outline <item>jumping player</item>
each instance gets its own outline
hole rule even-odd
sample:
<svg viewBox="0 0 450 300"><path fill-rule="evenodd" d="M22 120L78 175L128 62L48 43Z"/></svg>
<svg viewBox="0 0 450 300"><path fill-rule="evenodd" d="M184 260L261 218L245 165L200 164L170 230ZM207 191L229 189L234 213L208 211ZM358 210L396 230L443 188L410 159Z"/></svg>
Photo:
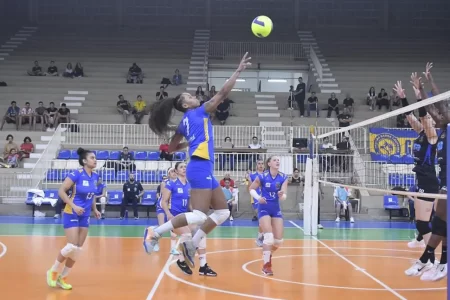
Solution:
<svg viewBox="0 0 450 300"><path fill-rule="evenodd" d="M157 196L156 211L158 223L158 225L160 225L164 224L167 220L165 213L161 206L161 199L162 195L161 191L165 184L167 180L169 180L173 181L177 179L177 176L175 172L174 168L171 167L167 169L168 177L164 176L162 181L158 187L157 190ZM170 254L175 255L179 255L179 253L176 248L177 236L172 230L171 233L171 250ZM159 245L156 245L154 249L155 253L159 251Z"/></svg>
<svg viewBox="0 0 450 300"><path fill-rule="evenodd" d="M259 175L255 179L250 187L250 194L259 201L258 210L258 215L260 227L264 233L263 250L263 265L262 272L269 277L273 275L271 260L273 254L281 245L283 241L283 233L284 227L283 222L283 218L279 201L285 201L288 183L287 176L279 171L280 161L279 157L275 156L270 156L266 162L266 170L263 174ZM261 196L255 190L261 187Z"/></svg>
<svg viewBox="0 0 450 300"><path fill-rule="evenodd" d="M419 193L438 193L439 189L439 183L436 174L435 164L436 152L436 147L438 136L432 119L424 107L418 109L420 121L410 111L406 116L411 127L419 134L413 145L414 167L412 171L416 173L417 188ZM416 197L414 204L416 215L416 227L418 231L423 237L426 245L431 235L430 220L433 208L434 199L425 197ZM434 253L427 252L411 267L404 272L408 276L419 276L433 266L435 260ZM400 81L398 81L394 89L401 99L403 107L408 105L405 92ZM420 90L421 84L417 74L413 73L411 77L418 101L421 100Z"/></svg>
<svg viewBox="0 0 450 300"><path fill-rule="evenodd" d="M242 59L236 71L225 83L221 90L213 97L202 105L196 97L186 93L181 94L172 99L166 99L156 102L150 111L149 125L152 131L161 136L170 130L169 123L174 109L185 113L169 145L169 153L189 147L189 155L190 159L187 169L187 179L191 186L191 202L193 211L178 215L168 222L156 228L152 227L147 228L144 237L144 242L147 253L151 253L163 234L173 229L195 224L201 226L192 239L182 242L179 248L185 257L188 265L194 268L194 258L196 250L202 238L229 218L230 214L222 189L214 176L214 146L212 125L209 116L228 96L241 72L251 65L246 53ZM210 216L206 216L211 206L214 211ZM184 137L188 142L181 142Z"/></svg>
<svg viewBox="0 0 450 300"><path fill-rule="evenodd" d="M250 192L250 188L252 183L259 175L263 174L264 170L264 161L260 159L257 162L257 167L255 172L249 174L249 182L248 186ZM263 241L264 237L263 232L261 228L259 225L257 238L256 240L256 244L259 248L263 246ZM251 197L251 201L253 209L253 210L258 211L258 200L253 197ZM256 191L258 195L261 195L261 188L259 187Z"/></svg>
<svg viewBox="0 0 450 300"><path fill-rule="evenodd" d="M96 218L99 219L101 214L93 203L97 189L98 174L92 170L96 169L97 162L96 157L93 152L80 148L76 151L79 156L79 163L82 168L70 173L63 182L58 192L59 197L64 201L66 205L64 209L63 220L63 225L67 241L67 243L61 250L53 266L47 272L47 283L50 287L54 287L58 286L66 290L71 290L72 286L67 283L67 278L78 257L81 252L88 233L90 214L92 208ZM65 262L64 268L59 275L59 268ZM71 197L67 194L71 189Z"/></svg>

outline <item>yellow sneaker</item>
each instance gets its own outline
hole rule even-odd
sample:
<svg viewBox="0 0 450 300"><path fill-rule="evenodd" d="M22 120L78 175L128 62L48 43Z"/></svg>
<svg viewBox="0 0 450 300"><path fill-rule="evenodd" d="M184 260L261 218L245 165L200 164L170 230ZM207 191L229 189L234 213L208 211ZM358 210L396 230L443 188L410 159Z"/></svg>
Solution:
<svg viewBox="0 0 450 300"><path fill-rule="evenodd" d="M58 286L65 290L71 290L72 288L72 286L66 282L67 277L63 278L60 276L59 276L56 283Z"/></svg>
<svg viewBox="0 0 450 300"><path fill-rule="evenodd" d="M49 287L56 287L56 284L58 276L58 272L53 272L51 269L47 271L47 283Z"/></svg>

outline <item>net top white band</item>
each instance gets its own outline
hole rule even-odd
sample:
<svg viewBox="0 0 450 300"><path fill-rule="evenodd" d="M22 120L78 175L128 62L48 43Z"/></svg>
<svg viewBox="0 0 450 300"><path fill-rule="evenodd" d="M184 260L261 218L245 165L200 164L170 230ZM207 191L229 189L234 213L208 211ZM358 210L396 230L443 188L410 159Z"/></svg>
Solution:
<svg viewBox="0 0 450 300"><path fill-rule="evenodd" d="M329 136L345 132L354 129L372 124L383 120L392 117L426 106L440 101L445 100L450 98L450 91L428 98L419 102L414 103L396 110L379 115L370 119L366 120L353 124L349 126L338 129L317 136L317 139L322 139Z"/></svg>

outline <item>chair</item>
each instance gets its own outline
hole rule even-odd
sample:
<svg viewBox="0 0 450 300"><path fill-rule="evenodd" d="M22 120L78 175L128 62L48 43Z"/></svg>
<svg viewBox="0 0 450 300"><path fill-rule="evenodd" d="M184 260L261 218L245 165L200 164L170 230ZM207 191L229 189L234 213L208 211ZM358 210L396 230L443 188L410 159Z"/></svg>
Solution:
<svg viewBox="0 0 450 300"><path fill-rule="evenodd" d="M160 158L160 153L155 151L149 151L148 154L148 160L155 161L159 160Z"/></svg>
<svg viewBox="0 0 450 300"><path fill-rule="evenodd" d="M134 174L136 182L137 181L142 181L142 172L140 171L134 171L130 173L133 174Z"/></svg>
<svg viewBox="0 0 450 300"><path fill-rule="evenodd" d="M123 182L128 180L129 176L129 171L125 170L126 171L121 170L123 171L118 171L115 180L116 178L116 182L117 181Z"/></svg>
<svg viewBox="0 0 450 300"><path fill-rule="evenodd" d="M97 160L108 160L109 158L109 151L107 150L98 150L96 156Z"/></svg>
<svg viewBox="0 0 450 300"><path fill-rule="evenodd" d="M400 211L404 208L403 207L399 205L398 197L395 195L385 195L384 198L384 208L389 211L389 218L392 219L392 211Z"/></svg>
<svg viewBox="0 0 450 300"><path fill-rule="evenodd" d="M78 160L79 156L77 152L77 150L72 150L71 153L70 159L74 159Z"/></svg>
<svg viewBox="0 0 450 300"><path fill-rule="evenodd" d="M71 155L71 151L66 149L62 150L60 150L58 155L57 159L66 159L64 160L70 159Z"/></svg>
<svg viewBox="0 0 450 300"><path fill-rule="evenodd" d="M120 156L121 152L122 151L110 151L109 154L109 160L118 160Z"/></svg>
<svg viewBox="0 0 450 300"><path fill-rule="evenodd" d="M147 183L160 183L156 181L157 176L156 175L156 171L144 171L142 175L142 182Z"/></svg>
<svg viewBox="0 0 450 300"><path fill-rule="evenodd" d="M148 152L144 151L136 151L134 156L135 160L147 160L148 158Z"/></svg>
<svg viewBox="0 0 450 300"><path fill-rule="evenodd" d="M149 191L145 191L141 202L141 205L146 207L147 213L147 218L151 217L149 216L150 208L156 204L157 199L156 194L156 190L151 190Z"/></svg>
<svg viewBox="0 0 450 300"><path fill-rule="evenodd" d="M101 176L103 181L106 182L108 182L115 181L116 177L115 170L107 169L102 171L100 176Z"/></svg>
<svg viewBox="0 0 450 300"><path fill-rule="evenodd" d="M108 205L121 205L122 201L123 193L123 191L118 190L114 190L112 191L108 191Z"/></svg>
<svg viewBox="0 0 450 300"><path fill-rule="evenodd" d="M181 161L187 160L186 159L186 153L184 152L176 152L174 155L174 160Z"/></svg>
<svg viewBox="0 0 450 300"><path fill-rule="evenodd" d="M58 190L45 190L44 193L46 198L49 198L58 199Z"/></svg>

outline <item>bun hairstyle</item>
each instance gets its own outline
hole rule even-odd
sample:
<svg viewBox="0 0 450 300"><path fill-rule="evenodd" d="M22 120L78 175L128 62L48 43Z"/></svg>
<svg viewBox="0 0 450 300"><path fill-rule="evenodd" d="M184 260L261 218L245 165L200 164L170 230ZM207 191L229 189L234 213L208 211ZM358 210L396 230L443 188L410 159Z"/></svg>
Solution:
<svg viewBox="0 0 450 300"><path fill-rule="evenodd" d="M78 160L80 165L84 167L85 164L84 161L85 160L87 159L87 155L93 152L89 150L86 150L80 147L80 148L77 149L77 153L79 157Z"/></svg>

